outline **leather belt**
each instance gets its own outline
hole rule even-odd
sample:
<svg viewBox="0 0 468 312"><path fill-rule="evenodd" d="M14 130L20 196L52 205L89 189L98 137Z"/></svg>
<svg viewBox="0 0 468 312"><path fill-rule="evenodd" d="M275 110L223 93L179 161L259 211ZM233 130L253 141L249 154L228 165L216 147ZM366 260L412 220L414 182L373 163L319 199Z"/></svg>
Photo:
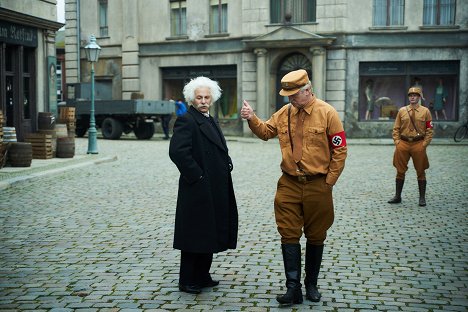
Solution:
<svg viewBox="0 0 468 312"><path fill-rule="evenodd" d="M424 139L424 136L411 137L407 137L402 135L401 134L400 139L407 142L414 142L419 141Z"/></svg>
<svg viewBox="0 0 468 312"><path fill-rule="evenodd" d="M325 174L307 175L295 176L289 174L283 171L283 174L299 182L306 182L315 180L319 178L324 177L327 175Z"/></svg>

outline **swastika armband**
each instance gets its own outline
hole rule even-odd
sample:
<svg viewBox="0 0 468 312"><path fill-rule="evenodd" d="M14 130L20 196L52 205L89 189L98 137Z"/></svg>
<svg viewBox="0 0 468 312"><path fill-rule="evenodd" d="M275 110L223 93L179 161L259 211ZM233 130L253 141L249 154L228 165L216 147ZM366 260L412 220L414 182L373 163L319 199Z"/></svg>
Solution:
<svg viewBox="0 0 468 312"><path fill-rule="evenodd" d="M426 129L432 129L433 127L433 123L431 119L430 121L426 121Z"/></svg>
<svg viewBox="0 0 468 312"><path fill-rule="evenodd" d="M330 144L333 149L346 146L346 139L345 132L343 131L335 134L329 135L328 136L328 137Z"/></svg>

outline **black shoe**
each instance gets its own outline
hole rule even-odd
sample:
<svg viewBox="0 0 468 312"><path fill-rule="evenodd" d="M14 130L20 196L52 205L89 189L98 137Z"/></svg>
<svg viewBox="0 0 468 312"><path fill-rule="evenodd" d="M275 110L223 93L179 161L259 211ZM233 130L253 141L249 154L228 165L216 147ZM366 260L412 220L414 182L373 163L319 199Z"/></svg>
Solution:
<svg viewBox="0 0 468 312"><path fill-rule="evenodd" d="M219 285L219 281L212 280L208 280L208 281L201 283L201 287L203 288L208 287L214 287Z"/></svg>
<svg viewBox="0 0 468 312"><path fill-rule="evenodd" d="M387 202L391 204L396 204L401 203L402 199L401 201L401 197L396 197L396 196L394 197Z"/></svg>
<svg viewBox="0 0 468 312"><path fill-rule="evenodd" d="M195 285L187 285L179 284L179 289L180 291L192 294L197 294L201 293L201 288L199 286Z"/></svg>
<svg viewBox="0 0 468 312"><path fill-rule="evenodd" d="M321 298L321 295L317 288L317 286L312 286L314 285L307 287L306 288L306 299L307 299L313 302L319 302Z"/></svg>
<svg viewBox="0 0 468 312"><path fill-rule="evenodd" d="M288 288L286 294L282 295L277 295L276 299L278 303L285 306L289 306L293 304L299 304L303 302L303 298L301 289Z"/></svg>

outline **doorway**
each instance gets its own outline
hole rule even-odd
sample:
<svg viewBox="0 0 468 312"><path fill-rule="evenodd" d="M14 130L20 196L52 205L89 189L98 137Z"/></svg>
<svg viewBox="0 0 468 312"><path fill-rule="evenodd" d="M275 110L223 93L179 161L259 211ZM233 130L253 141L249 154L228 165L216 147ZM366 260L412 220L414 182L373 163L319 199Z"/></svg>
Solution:
<svg viewBox="0 0 468 312"><path fill-rule="evenodd" d="M5 126L10 127L15 127L18 141L23 141L25 134L32 132L36 126L36 122L35 118L36 114L35 63L35 53L34 48L29 48L19 45L9 45L3 42L0 46L0 82L1 87L0 98L0 109L4 112L5 120Z"/></svg>

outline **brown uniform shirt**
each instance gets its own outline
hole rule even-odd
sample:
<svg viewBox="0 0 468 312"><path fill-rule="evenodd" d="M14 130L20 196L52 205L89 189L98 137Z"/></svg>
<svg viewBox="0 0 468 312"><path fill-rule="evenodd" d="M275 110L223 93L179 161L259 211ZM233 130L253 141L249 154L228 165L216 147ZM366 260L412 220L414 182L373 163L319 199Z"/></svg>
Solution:
<svg viewBox="0 0 468 312"><path fill-rule="evenodd" d="M429 145L432 139L433 135L432 116L428 108L425 107L418 104L415 109L414 115L415 117L413 121L417 128L416 130L414 126L410 119L411 114L413 109L410 105L400 108L396 117L393 129L392 136L395 144L398 144L401 139L401 136L410 137L416 137L418 133L424 137L423 145L425 146Z"/></svg>
<svg viewBox="0 0 468 312"><path fill-rule="evenodd" d="M303 148L302 159L299 164L305 173L310 175L321 174L326 174L326 184L334 185L339 177L344 167L347 154L347 149L343 126L335 109L327 103L313 96L312 101L304 109L306 113L303 129ZM288 174L296 176L303 174L297 171L298 168L293 158L288 130L288 109L289 105L285 105L273 115L265 122L254 115L248 122L250 128L255 135L265 141L278 135L282 156L281 169ZM299 110L291 105L291 116L290 120L291 138L294 138L296 125L297 114ZM334 146L331 140L336 143Z"/></svg>

